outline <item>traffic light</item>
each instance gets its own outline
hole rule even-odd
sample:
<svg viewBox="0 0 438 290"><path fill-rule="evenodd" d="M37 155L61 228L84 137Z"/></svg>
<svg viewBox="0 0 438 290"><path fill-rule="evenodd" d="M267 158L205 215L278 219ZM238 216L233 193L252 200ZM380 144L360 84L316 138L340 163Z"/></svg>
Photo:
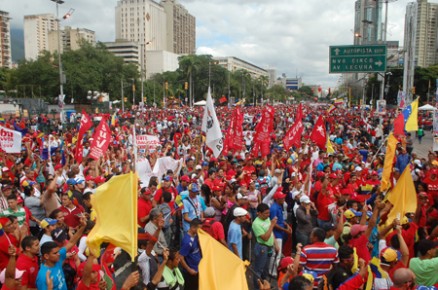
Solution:
<svg viewBox="0 0 438 290"><path fill-rule="evenodd" d="M168 90L168 82L166 80L165 85L165 90Z"/></svg>
<svg viewBox="0 0 438 290"><path fill-rule="evenodd" d="M185 82L184 85L184 89L187 90L188 90L188 82Z"/></svg>

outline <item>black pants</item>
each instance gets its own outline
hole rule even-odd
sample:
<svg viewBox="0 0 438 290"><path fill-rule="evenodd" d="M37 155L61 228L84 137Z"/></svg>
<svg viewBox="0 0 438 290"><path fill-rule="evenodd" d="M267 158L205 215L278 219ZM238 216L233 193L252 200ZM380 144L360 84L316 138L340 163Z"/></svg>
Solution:
<svg viewBox="0 0 438 290"><path fill-rule="evenodd" d="M192 275L186 272L183 273L184 281L184 289L191 290L198 290L199 288L199 274L197 273L196 275Z"/></svg>

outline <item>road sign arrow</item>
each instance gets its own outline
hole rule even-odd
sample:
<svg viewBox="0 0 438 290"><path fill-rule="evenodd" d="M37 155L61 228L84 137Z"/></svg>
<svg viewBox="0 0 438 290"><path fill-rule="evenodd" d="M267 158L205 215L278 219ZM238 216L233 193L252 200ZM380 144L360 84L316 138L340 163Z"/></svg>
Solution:
<svg viewBox="0 0 438 290"><path fill-rule="evenodd" d="M374 63L376 64L376 65L380 67L381 66L384 64L380 61Z"/></svg>
<svg viewBox="0 0 438 290"><path fill-rule="evenodd" d="M335 51L336 56L338 56L340 51L340 49L338 48L336 48Z"/></svg>

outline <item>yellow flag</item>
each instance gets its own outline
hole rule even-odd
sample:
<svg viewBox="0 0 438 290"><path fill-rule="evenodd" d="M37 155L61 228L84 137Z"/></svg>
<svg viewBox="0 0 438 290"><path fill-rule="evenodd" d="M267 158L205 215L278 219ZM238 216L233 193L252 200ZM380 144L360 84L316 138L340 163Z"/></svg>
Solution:
<svg viewBox="0 0 438 290"><path fill-rule="evenodd" d="M415 188L411 173L409 165L406 167L402 174L398 180L395 186L388 195L387 199L393 206L388 215L387 221L389 225L396 218L402 218L407 213L415 213L417 208L417 197Z"/></svg>
<svg viewBox="0 0 438 290"><path fill-rule="evenodd" d="M331 154L335 152L335 151L331 142L328 136L327 135L326 150L328 154Z"/></svg>
<svg viewBox="0 0 438 290"><path fill-rule="evenodd" d="M138 177L133 172L126 174L112 177L109 181L103 184L96 189L96 193L91 196L91 204L96 213L96 224L87 237L87 243L88 247L95 257L100 257L100 245L104 242L108 242L116 246L121 248L131 255L132 262L137 254L137 236L138 232L137 223L137 189Z"/></svg>
<svg viewBox="0 0 438 290"><path fill-rule="evenodd" d="M247 280L245 274L245 266L249 263L243 261L228 249L213 238L207 233L200 229L198 232L202 254L202 258L199 265L199 289L219 290L228 289L248 290Z"/></svg>
<svg viewBox="0 0 438 290"><path fill-rule="evenodd" d="M419 98L418 98L410 104L405 110L406 110L409 112L409 116L405 124L405 130L408 131L417 131L418 129L418 108ZM402 113L405 114L405 112Z"/></svg>
<svg viewBox="0 0 438 290"><path fill-rule="evenodd" d="M382 192L388 190L391 184L390 180L393 167L395 152L398 141L393 135L391 132L387 140L387 145L384 163L384 166L382 174L381 186L381 190Z"/></svg>

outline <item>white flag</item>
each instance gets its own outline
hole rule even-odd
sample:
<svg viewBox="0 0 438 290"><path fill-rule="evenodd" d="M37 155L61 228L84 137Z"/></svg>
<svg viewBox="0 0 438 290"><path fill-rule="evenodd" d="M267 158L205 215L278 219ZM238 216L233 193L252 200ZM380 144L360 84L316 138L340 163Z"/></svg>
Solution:
<svg viewBox="0 0 438 290"><path fill-rule="evenodd" d="M22 135L20 132L3 127L0 127L0 149L7 153L20 153L21 151L22 139Z"/></svg>
<svg viewBox="0 0 438 290"><path fill-rule="evenodd" d="M207 95L206 104L204 110L204 114L202 122L202 129L206 134L206 145L212 150L215 157L217 158L220 154L223 148L223 136L221 131L219 122L216 115L212 98L211 95L210 88L209 86Z"/></svg>

